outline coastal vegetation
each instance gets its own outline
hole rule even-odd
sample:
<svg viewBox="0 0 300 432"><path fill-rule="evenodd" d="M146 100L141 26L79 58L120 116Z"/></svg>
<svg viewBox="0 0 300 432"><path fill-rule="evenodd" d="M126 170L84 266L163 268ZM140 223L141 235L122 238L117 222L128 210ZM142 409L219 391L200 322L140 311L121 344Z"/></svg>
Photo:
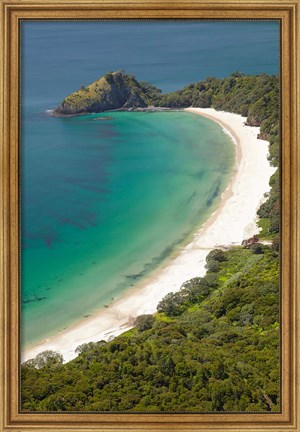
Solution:
<svg viewBox="0 0 300 432"><path fill-rule="evenodd" d="M279 267L278 252L271 247L255 244L249 247L237 247L226 250L213 250L207 257L207 273L205 277L193 279L184 284L179 292L168 294L159 304L157 314L140 316L134 328L109 342L102 341L82 345L77 349L78 357L63 365L61 357L50 351L22 365L22 411L31 411L178 412L220 412L224 411L275 412L280 410L279 391Z"/></svg>
<svg viewBox="0 0 300 432"><path fill-rule="evenodd" d="M280 246L279 242L280 220L280 200L279 169L270 179L271 190L258 211L261 238L270 241L270 245L261 244L258 237L242 246L212 250L206 257L206 275L186 282L178 292L168 294L158 305L156 315L142 315L136 319L134 328L108 342L102 341L83 344L77 348L77 358L65 364L58 353L47 351L24 363L21 368L21 408L23 412L69 411L128 412L278 412L280 408ZM163 94L151 84L137 82L136 78L121 72L106 75L98 81L70 95L56 111L56 115L80 113L96 107L94 98L101 94L106 104L113 104L116 88L125 84L126 102L119 109L144 108L152 105L165 108L208 107L244 115L249 125L260 126L260 137L269 141L269 161L276 168L280 164L279 102L279 77L265 75L251 76L235 73L224 79L208 78L204 81L191 84L177 92ZM92 105L87 101L94 100Z"/></svg>

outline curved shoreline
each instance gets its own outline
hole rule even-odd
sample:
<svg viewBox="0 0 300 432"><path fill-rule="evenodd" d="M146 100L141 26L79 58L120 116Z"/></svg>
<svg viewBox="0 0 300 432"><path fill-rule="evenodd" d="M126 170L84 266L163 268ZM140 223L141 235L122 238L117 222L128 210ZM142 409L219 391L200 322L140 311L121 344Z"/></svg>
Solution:
<svg viewBox="0 0 300 432"><path fill-rule="evenodd" d="M69 361L76 356L75 349L80 344L103 339L108 340L131 328L134 320L137 316L146 313L155 313L158 302L169 292L179 290L182 284L189 279L205 274L205 259L209 251L217 247L241 244L242 240L249 237L258 232L256 225L256 211L264 197L264 193L269 191L269 179L276 169L271 168L267 159L268 151L268 142L258 139L259 128L243 125L246 119L236 114L216 111L212 109L188 108L186 111L207 117L216 122L232 137L236 145L236 167L229 185L222 195L220 204L216 210L194 235L193 240L179 252L175 258L149 277L143 283L129 291L120 299L111 304L108 308L101 310L40 344L26 350L22 355L22 361L32 358L42 351L51 349L62 353L65 361Z"/></svg>

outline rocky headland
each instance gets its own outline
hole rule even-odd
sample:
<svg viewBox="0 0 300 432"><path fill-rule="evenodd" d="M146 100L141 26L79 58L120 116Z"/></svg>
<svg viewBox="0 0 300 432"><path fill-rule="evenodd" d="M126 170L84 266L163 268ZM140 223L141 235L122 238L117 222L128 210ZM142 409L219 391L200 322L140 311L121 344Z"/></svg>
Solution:
<svg viewBox="0 0 300 432"><path fill-rule="evenodd" d="M123 109L123 110L136 109L143 109L152 105L155 97L160 94L160 90L150 84L143 82L138 82L135 77L122 71L116 72L109 72L99 79L87 86L83 86L78 90L66 97L58 107L52 111L52 116L70 116L101 112L105 111Z"/></svg>

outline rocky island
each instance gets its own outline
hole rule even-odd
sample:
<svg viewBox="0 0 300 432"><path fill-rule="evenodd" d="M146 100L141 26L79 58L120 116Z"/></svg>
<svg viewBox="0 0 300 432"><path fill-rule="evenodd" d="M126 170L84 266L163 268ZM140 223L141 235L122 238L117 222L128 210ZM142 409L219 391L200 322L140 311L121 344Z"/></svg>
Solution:
<svg viewBox="0 0 300 432"><path fill-rule="evenodd" d="M62 102L51 114L55 116L67 116L80 115L95 112L101 112L110 110L123 109L125 110L137 108L145 108L154 103L153 102L162 91L146 82L138 82L135 77L122 71L117 72L109 72L99 79L87 86L83 86L78 90L66 97Z"/></svg>

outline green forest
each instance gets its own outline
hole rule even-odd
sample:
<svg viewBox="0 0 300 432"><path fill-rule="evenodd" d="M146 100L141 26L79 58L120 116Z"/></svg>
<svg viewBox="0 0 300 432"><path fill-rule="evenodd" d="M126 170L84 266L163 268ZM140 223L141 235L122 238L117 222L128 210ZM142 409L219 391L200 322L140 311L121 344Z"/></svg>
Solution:
<svg viewBox="0 0 300 432"><path fill-rule="evenodd" d="M46 352L22 365L22 411L61 411L158 412L271 411L279 411L279 267L278 252L269 246L254 244L249 248L237 247L226 251L214 250L207 256L207 273L205 277L193 279L184 284L179 292L169 294L159 303L157 315L138 316L135 328L108 342L89 343L78 347L78 357L63 365L62 358L58 353Z"/></svg>
<svg viewBox="0 0 300 432"><path fill-rule="evenodd" d="M23 363L21 370L21 410L28 412L90 411L107 412L280 412L280 236L280 203L279 168L269 181L272 188L258 212L261 231L259 237L243 246L212 250L207 257L207 275L186 282L178 292L168 294L157 306L157 313L153 315L144 315L137 318L133 329L108 342L87 343L77 348L77 357L64 365L61 354L50 351L39 354L36 358ZM151 101L156 106L182 108L187 106L208 107L238 113L246 117L249 125L260 126L260 136L270 142L269 158L272 165L278 167L280 162L279 105L279 77L265 75L251 76L235 73L224 79L211 78L192 84L177 92L162 95L160 91L151 86ZM138 83L143 89L147 94L147 83ZM268 244L259 243L263 239L268 240Z"/></svg>

